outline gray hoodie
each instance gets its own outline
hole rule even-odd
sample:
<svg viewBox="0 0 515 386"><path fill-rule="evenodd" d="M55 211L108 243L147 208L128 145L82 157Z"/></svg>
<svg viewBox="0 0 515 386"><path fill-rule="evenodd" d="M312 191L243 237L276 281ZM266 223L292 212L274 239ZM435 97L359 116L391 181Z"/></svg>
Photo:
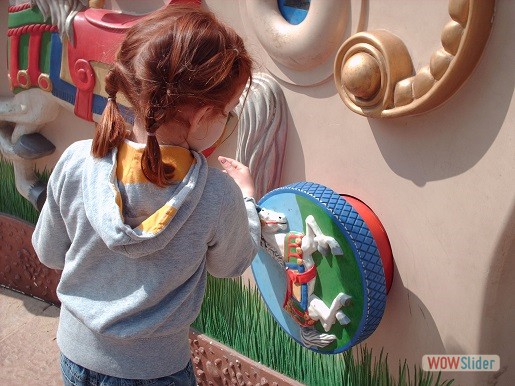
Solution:
<svg viewBox="0 0 515 386"><path fill-rule="evenodd" d="M62 304L57 340L60 350L71 360L93 371L123 378L149 379L170 375L184 368L190 357L188 338L189 327L199 312L205 289L207 271L215 277L231 277L242 275L259 249L260 225L253 200L242 198L241 191L232 179L220 170L208 167L205 156L177 147L162 147L163 159L176 166L176 183L161 189L142 177L139 161L143 150L141 145L128 141L101 160L90 156L91 140L74 143L64 152L50 176L46 200L31 241L42 264L63 271L57 293Z"/></svg>

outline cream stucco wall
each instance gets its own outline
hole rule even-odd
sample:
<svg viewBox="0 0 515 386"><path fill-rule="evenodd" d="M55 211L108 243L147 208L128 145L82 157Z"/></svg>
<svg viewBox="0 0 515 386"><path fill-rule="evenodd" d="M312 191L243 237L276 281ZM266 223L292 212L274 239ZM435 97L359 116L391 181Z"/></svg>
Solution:
<svg viewBox="0 0 515 386"><path fill-rule="evenodd" d="M440 108L419 116L384 120L366 118L350 111L341 101L331 78L315 86L297 86L278 78L288 102L289 125L282 184L305 180L321 183L338 192L354 195L366 202L380 218L390 238L395 261L395 274L384 317L376 331L366 342L378 352L383 346L395 368L398 358L419 365L423 354L499 354L503 373L448 373L462 385L509 384L515 383L515 216L515 103L514 99L515 69L515 1L497 0L492 32L480 62L464 86ZM439 47L440 31L448 19L447 1L420 0L407 2L400 0L370 0L367 29L385 28L401 37L412 55L416 69L428 63L431 53ZM245 1L204 0L203 4L229 23L245 38L257 61L259 70L266 71L270 61L247 22ZM90 124L75 119L72 113L63 109L58 119L42 131L57 147L57 153L41 161L51 166L67 144L77 139L91 137L93 129ZM345 38L355 32L361 1L351 0ZM232 156L235 151L235 137L215 152ZM0 95L10 96L5 76L0 78ZM128 1L107 1L105 5L129 9ZM0 7L0 24L5 32L6 8ZM6 74L5 60L0 63L0 70ZM0 41L5 48L5 33Z"/></svg>
<svg viewBox="0 0 515 386"><path fill-rule="evenodd" d="M396 365L398 359L408 358L411 363L419 364L423 355L432 353L473 354L500 354L502 373L449 373L461 384L513 384L515 380L515 330L513 326L515 281L513 275L515 266L515 109L513 100L515 73L514 26L515 2L498 0L492 32L480 62L464 86L443 106L420 116L383 120L366 118L351 112L340 99L332 78L316 86L301 87L290 84L287 76L278 75L288 103L290 123L282 184L305 180L324 184L339 192L357 196L369 204L380 218L390 237L395 261L395 276L385 315L378 329L366 343L376 349L385 348ZM447 1L373 1L369 3L368 30L385 28L401 37L410 51L416 69L428 63L430 55L439 47L441 29L448 20ZM264 68L276 69L257 41L249 23L242 23L236 15L223 13L222 1L207 1L210 7L245 34ZM361 2L351 0L347 36L355 31ZM239 17L246 18L245 7L242 3Z"/></svg>

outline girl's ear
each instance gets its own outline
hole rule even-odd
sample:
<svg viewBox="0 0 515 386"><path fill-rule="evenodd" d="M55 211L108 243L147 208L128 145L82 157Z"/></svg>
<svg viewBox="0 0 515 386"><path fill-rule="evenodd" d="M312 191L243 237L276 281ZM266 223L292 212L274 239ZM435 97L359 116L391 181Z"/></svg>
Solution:
<svg viewBox="0 0 515 386"><path fill-rule="evenodd" d="M189 121L190 125L189 134L194 134L201 130L205 132L205 125L202 124L204 120L208 119L213 110L213 106L205 106L200 108L192 114L190 116ZM206 133L201 133L204 134Z"/></svg>

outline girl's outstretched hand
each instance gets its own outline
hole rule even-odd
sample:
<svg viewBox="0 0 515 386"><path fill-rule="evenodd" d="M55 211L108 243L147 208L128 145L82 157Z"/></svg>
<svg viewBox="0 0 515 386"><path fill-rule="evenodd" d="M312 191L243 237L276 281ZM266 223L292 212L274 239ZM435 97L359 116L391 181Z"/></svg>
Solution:
<svg viewBox="0 0 515 386"><path fill-rule="evenodd" d="M240 188L244 197L249 197L254 198L255 188L253 179L251 175L248 167L241 163L231 158L220 156L219 155L218 159L224 170L230 177L232 177L237 184Z"/></svg>

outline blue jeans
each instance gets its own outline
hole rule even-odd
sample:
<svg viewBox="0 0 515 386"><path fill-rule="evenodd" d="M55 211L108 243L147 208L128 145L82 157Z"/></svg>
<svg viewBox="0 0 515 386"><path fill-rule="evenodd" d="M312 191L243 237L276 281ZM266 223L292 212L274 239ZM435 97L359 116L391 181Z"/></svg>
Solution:
<svg viewBox="0 0 515 386"><path fill-rule="evenodd" d="M197 385L193 370L191 359L186 368L174 374L160 378L144 380L129 379L119 378L98 373L87 369L73 362L61 353L61 368L64 386L193 386Z"/></svg>

